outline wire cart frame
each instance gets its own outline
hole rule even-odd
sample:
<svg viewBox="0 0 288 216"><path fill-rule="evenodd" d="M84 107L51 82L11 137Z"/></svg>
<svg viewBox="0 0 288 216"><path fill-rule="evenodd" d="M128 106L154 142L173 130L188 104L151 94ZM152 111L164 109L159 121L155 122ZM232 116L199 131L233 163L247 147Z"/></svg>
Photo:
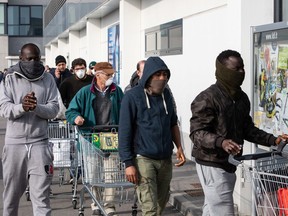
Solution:
<svg viewBox="0 0 288 216"><path fill-rule="evenodd" d="M254 210L258 216L288 216L288 156L287 152L283 151L286 144L283 142L279 144L277 149L270 152L261 153L255 154L245 155L237 157L230 156L229 162L237 166L237 165L242 164L242 168L246 178L252 183L252 187L254 204ZM239 161L243 160L255 160L254 165L248 165Z"/></svg>
<svg viewBox="0 0 288 216"><path fill-rule="evenodd" d="M113 140L118 139L118 133L113 128L111 133L107 133L104 137L106 146L105 150L99 148L95 141L95 132L82 132L77 128L78 143L79 141L80 146L82 177L83 188L81 189L80 196L79 216L84 216L84 193L87 192L90 196L95 204L97 205L104 216L108 215L105 211L105 206L112 204L119 204L133 202L131 215L136 216L137 214L137 197L135 187L136 186L126 180L125 171L125 165L121 161L117 150L113 144ZM96 133L98 138L101 138L101 133Z"/></svg>

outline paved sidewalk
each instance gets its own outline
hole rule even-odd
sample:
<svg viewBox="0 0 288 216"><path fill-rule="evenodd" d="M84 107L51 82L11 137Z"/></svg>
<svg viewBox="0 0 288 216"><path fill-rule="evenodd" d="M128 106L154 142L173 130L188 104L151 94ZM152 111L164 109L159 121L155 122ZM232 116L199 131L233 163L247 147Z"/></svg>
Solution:
<svg viewBox="0 0 288 216"><path fill-rule="evenodd" d="M204 196L203 192L196 170L195 162L188 160L183 167L173 167L173 176L171 184L171 193L170 197L169 202L172 205L184 215L187 216L202 216L202 206L204 202ZM173 160L176 164L176 159L174 155Z"/></svg>

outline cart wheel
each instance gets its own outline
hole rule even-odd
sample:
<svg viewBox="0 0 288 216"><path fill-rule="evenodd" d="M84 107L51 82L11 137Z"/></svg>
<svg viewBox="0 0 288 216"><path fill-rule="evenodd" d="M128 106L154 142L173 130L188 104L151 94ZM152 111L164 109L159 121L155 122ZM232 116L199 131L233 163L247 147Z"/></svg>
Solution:
<svg viewBox="0 0 288 216"><path fill-rule="evenodd" d="M62 176L60 177L59 178L59 186L62 186L64 181L64 177Z"/></svg>
<svg viewBox="0 0 288 216"><path fill-rule="evenodd" d="M30 193L28 192L26 192L26 199L27 201L31 201L30 197Z"/></svg>
<svg viewBox="0 0 288 216"><path fill-rule="evenodd" d="M79 216L84 216L84 213L79 213Z"/></svg>
<svg viewBox="0 0 288 216"><path fill-rule="evenodd" d="M77 205L77 200L72 200L73 209L76 209Z"/></svg>
<svg viewBox="0 0 288 216"><path fill-rule="evenodd" d="M137 216L137 210L132 210L132 216Z"/></svg>

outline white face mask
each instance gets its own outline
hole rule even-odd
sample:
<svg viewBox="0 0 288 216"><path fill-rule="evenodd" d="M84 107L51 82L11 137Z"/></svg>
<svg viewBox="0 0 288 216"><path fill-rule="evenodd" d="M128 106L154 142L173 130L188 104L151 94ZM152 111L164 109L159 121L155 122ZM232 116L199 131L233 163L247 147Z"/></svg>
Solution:
<svg viewBox="0 0 288 216"><path fill-rule="evenodd" d="M106 79L105 86L110 86L113 82L113 77L110 77L107 81Z"/></svg>
<svg viewBox="0 0 288 216"><path fill-rule="evenodd" d="M80 79L82 79L85 75L85 70L81 69L76 71L75 72L76 76Z"/></svg>

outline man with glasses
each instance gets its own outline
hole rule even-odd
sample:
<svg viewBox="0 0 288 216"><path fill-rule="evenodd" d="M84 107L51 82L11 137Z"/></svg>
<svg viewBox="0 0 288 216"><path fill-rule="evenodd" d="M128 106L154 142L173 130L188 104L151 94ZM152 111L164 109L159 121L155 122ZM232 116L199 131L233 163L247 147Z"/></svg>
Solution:
<svg viewBox="0 0 288 216"><path fill-rule="evenodd" d="M98 125L104 126L107 125L118 125L119 122L120 106L123 95L122 89L113 82L115 71L110 63L106 62L99 62L94 66L95 74L91 85L86 86L79 90L72 100L66 112L66 117L69 123L79 126L80 130L87 130L87 128L91 128ZM115 209L115 205L112 203L105 203L104 206L107 215L114 215ZM91 205L92 211L92 215L101 215L101 212L98 208L93 202ZM97 198L97 191L96 187L93 187L93 193ZM113 199L113 195L108 198ZM106 192L110 194L110 192Z"/></svg>

